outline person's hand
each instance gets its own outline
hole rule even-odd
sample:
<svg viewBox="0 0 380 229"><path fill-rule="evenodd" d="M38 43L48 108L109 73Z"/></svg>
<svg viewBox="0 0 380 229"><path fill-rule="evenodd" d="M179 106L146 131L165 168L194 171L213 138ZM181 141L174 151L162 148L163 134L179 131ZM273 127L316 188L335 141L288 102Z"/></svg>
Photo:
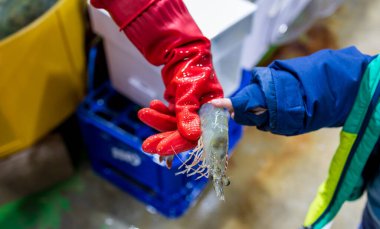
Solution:
<svg viewBox="0 0 380 229"><path fill-rule="evenodd" d="M211 104L214 104L212 105L219 108L223 108L227 109L230 114L230 115L233 120L235 113L234 115L234 111L232 103L230 99L228 98L222 98L218 99L215 99L210 101Z"/></svg>

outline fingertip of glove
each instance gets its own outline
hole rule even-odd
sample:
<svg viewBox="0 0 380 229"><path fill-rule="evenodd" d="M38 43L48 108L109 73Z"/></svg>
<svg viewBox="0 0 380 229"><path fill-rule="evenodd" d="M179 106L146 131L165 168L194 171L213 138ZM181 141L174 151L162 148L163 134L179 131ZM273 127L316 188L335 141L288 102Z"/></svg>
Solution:
<svg viewBox="0 0 380 229"><path fill-rule="evenodd" d="M159 155L166 156L182 153L182 152L187 151L194 148L197 144L197 141L190 141L182 137L180 133L176 131L171 134L164 139L160 142L159 143L156 148Z"/></svg>
<svg viewBox="0 0 380 229"><path fill-rule="evenodd" d="M157 147L161 141L171 134L173 132L163 132L165 133L161 133L153 135L149 137L143 142L142 146L142 150L147 153L154 154L158 153L157 148Z"/></svg>
<svg viewBox="0 0 380 229"><path fill-rule="evenodd" d="M150 108L162 113L170 115L173 115L174 113L174 112L170 110L168 106L165 105L162 101L158 100L152 100L150 103Z"/></svg>
<svg viewBox="0 0 380 229"><path fill-rule="evenodd" d="M149 108L143 108L138 111L138 116L139 116L143 115L149 111Z"/></svg>
<svg viewBox="0 0 380 229"><path fill-rule="evenodd" d="M157 148L158 141L157 143L150 141L148 139L144 141L142 145L142 150L147 153L153 154L157 153L156 146Z"/></svg>
<svg viewBox="0 0 380 229"><path fill-rule="evenodd" d="M137 114L137 115L140 120L144 122L145 118L146 117L151 113L151 109L149 108L143 108L139 110Z"/></svg>
<svg viewBox="0 0 380 229"><path fill-rule="evenodd" d="M149 105L150 107L154 106L153 107L157 105L161 105L160 106L165 104L161 101L157 99L155 99L151 101Z"/></svg>
<svg viewBox="0 0 380 229"><path fill-rule="evenodd" d="M142 146L142 150L146 153L152 154L156 154L157 153L155 148L153 148L148 144L143 144Z"/></svg>

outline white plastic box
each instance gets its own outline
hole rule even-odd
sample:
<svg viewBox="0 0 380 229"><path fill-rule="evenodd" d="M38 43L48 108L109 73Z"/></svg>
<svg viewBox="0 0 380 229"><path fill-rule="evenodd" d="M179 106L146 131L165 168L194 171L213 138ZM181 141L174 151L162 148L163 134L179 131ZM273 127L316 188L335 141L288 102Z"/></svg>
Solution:
<svg viewBox="0 0 380 229"><path fill-rule="evenodd" d="M252 20L252 16L256 8L256 5L245 0L183 0L190 13L205 36L211 39L213 59L215 70L224 90L226 96L232 94L239 86L241 73L240 64L241 53L244 39L250 32ZM90 5L89 9L92 26L95 32L104 39L105 50L112 84L118 91L137 103L143 106L148 106L151 99L158 99L163 100L164 85L161 79L161 67L154 66L149 63L145 59L123 33L121 33L106 11L96 9Z"/></svg>

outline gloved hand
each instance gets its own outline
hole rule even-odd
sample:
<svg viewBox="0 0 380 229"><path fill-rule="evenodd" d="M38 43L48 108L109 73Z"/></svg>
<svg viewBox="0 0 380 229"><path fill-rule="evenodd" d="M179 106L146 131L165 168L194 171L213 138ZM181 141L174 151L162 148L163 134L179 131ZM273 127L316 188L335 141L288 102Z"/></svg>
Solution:
<svg viewBox="0 0 380 229"><path fill-rule="evenodd" d="M163 0L157 1L141 0L136 2L132 0L97 0L96 6L104 8L109 11L115 21L149 62L155 65L163 65L162 76L166 89L163 97L168 101L169 106L165 106L162 102L152 101L149 108L145 108L139 111L138 116L145 123L163 133L152 136L145 140L143 144L143 150L149 153L157 153L164 156L182 152L195 147L201 134L200 121L197 112L201 105L215 98L223 98L223 92L213 69L212 58L210 51L210 41L204 37L192 18L181 0ZM124 10L129 7L128 3L133 5L135 12Z"/></svg>

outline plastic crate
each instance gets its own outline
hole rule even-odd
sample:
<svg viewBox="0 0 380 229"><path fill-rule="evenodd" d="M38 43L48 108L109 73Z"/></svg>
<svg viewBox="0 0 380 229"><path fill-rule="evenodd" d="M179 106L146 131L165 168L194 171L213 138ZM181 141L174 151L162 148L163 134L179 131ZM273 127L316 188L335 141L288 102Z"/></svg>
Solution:
<svg viewBox="0 0 380 229"><path fill-rule="evenodd" d="M167 169L164 164L159 162L157 156L153 156L145 153L141 150L142 141L155 132L155 131L138 120L137 113L140 107L115 91L111 86L109 81L96 90L89 94L78 109L77 113L79 118L81 129L89 154L90 159L94 170L103 177L148 205L152 206L159 212L165 216L171 218L175 218L181 216L195 201L207 184L207 179L194 180L197 177L188 177L184 175L175 175L179 167L186 158L187 153L183 153L174 158L172 169ZM230 120L230 150L234 147L241 136L242 128Z"/></svg>

